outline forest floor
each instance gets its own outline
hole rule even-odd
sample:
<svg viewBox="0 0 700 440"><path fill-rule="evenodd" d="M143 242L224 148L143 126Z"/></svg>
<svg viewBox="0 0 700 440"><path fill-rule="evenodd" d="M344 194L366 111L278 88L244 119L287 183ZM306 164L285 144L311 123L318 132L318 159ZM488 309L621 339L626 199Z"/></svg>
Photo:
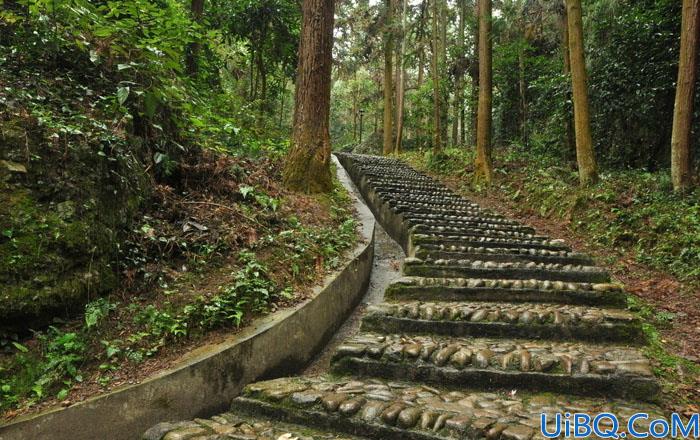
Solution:
<svg viewBox="0 0 700 440"><path fill-rule="evenodd" d="M679 404L669 409L684 412L697 412L700 399L700 278L697 274L672 273L672 269L664 269L663 264L650 264L640 261L641 250L634 244L640 241L666 240L664 234L654 234L654 213L641 215L644 227L636 231L633 224L623 233L635 238L620 242L613 231L617 223L604 215L608 212L618 212L626 208L633 209L640 196L634 193L635 186L608 198L594 197L599 192L613 191L606 182L615 178L610 176L600 184L587 205L579 196L575 180L561 178L562 170L555 170L551 174L539 173L523 161L501 156L497 161L496 184L488 189L471 184L471 155L463 152L448 151L448 159L436 160L428 154L408 153L402 157L414 166L440 180L452 189L481 206L532 226L540 233L564 240L577 250L593 256L599 264L609 269L614 278L625 284L629 296L629 307L645 320L645 331L650 341L648 355L655 360L658 375L662 377L666 394ZM579 213L587 208L597 212L602 221L581 227ZM665 255L653 255L653 249L643 249L653 257L649 261L665 261ZM697 242L688 242L680 245L696 252ZM695 215L699 205L690 200L690 208ZM663 209L651 203L652 208L660 211L657 216L664 215ZM696 228L686 233L698 234L700 229ZM562 193L543 195L559 189ZM678 259L682 250L673 252ZM612 235L612 244L608 241Z"/></svg>
<svg viewBox="0 0 700 440"><path fill-rule="evenodd" d="M141 222L129 237L133 250L130 264L124 266L119 287L107 297L97 299L87 305L84 313L72 319L55 321L53 326L27 337L4 341L0 348L1 420L6 422L18 416L60 406L68 406L127 384L137 383L171 366L192 349L222 340L240 331L257 317L304 301L327 274L342 265L346 253L357 241L356 224L348 192L336 181L332 194L311 196L288 192L281 185L281 158L250 158L206 152L192 165L183 164L178 171L178 185L158 184Z"/></svg>

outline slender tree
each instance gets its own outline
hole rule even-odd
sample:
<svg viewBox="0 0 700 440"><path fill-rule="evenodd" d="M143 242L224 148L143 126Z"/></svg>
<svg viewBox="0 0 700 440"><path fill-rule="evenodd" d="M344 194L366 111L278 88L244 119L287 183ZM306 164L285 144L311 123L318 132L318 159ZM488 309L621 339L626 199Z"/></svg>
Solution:
<svg viewBox="0 0 700 440"><path fill-rule="evenodd" d="M394 47L393 14L394 4L392 0L387 0L385 18L384 41L384 102L383 125L383 155L389 155L394 151L393 139L393 83L392 79L393 75L392 59L394 51Z"/></svg>
<svg viewBox="0 0 700 440"><path fill-rule="evenodd" d="M566 77L569 77L571 73L571 68L569 50L569 41L568 16L564 0L560 5L560 23L562 35L561 38L561 47L563 62L563 72ZM572 101L571 90L566 92L567 102L565 108L566 113L565 132L565 136L566 150L570 160L573 160L576 156L576 144L574 134L574 122L570 102Z"/></svg>
<svg viewBox="0 0 700 440"><path fill-rule="evenodd" d="M187 71L190 76L195 76L198 71L198 56L201 49L201 44L198 42L192 42L189 46L186 61ZM204 0L192 0L190 6L192 18L195 22L200 23L203 16L204 4Z"/></svg>
<svg viewBox="0 0 700 440"><path fill-rule="evenodd" d="M566 0L569 32L569 50L571 69L574 111L576 146L579 178L582 185L588 185L596 182L598 178L596 161L593 149L590 122L590 112L587 85L587 77L584 54L581 0Z"/></svg>
<svg viewBox="0 0 700 440"><path fill-rule="evenodd" d="M439 27L440 13L439 0L432 0L432 63L431 67L433 86L433 151L440 152L443 147L441 116L441 96L439 70L439 56L440 52L439 35Z"/></svg>
<svg viewBox="0 0 700 440"><path fill-rule="evenodd" d="M405 97L405 53L406 31L406 20L408 0L402 0L400 43L397 58L396 105L397 105L396 120L396 137L394 149L395 154L400 154L403 140L404 117Z"/></svg>
<svg viewBox="0 0 700 440"><path fill-rule="evenodd" d="M700 0L683 0L682 25L680 55L676 93L671 145L672 149L672 175L673 187L675 191L685 191L690 187L692 179L691 172L691 159L690 152L693 112L693 105L697 72L698 34L700 27Z"/></svg>
<svg viewBox="0 0 700 440"><path fill-rule="evenodd" d="M299 45L292 146L283 171L284 184L290 189L310 193L331 191L332 185L330 162L331 151L329 125L333 35L334 7L334 0L303 0L302 5L302 21Z"/></svg>
<svg viewBox="0 0 700 440"><path fill-rule="evenodd" d="M478 115L477 144L475 166L475 177L477 181L482 181L487 184L491 184L493 177L493 167L491 155L492 98L492 41L491 37L492 21L492 0L479 0L479 92Z"/></svg>

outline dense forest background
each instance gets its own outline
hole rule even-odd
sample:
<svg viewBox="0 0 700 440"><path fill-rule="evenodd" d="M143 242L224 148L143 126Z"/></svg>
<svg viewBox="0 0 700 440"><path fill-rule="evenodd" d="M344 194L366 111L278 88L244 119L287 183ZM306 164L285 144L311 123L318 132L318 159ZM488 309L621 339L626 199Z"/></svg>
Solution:
<svg viewBox="0 0 700 440"><path fill-rule="evenodd" d="M608 168L659 170L669 168L671 133L681 25L681 2L668 0L583 0L585 47L589 80L593 138L598 159ZM493 25L494 138L496 145L519 145L534 154L559 158L562 165L574 159L575 151L568 126L571 112L571 88L564 60L565 43L564 8L561 2L524 0L495 2ZM363 141L382 131L383 37L386 5L360 1L352 4L340 3L338 10L336 57L332 127L336 147L359 141L359 110L364 112ZM478 53L476 49L475 1L442 2L439 18L439 86L444 104L441 109L443 137L449 145L470 147L474 144L475 90L478 86ZM405 74L404 148L428 148L431 144L432 78L428 72L432 51L431 12L427 2L409 2L404 6L398 0L394 32L399 43L396 50Z"/></svg>

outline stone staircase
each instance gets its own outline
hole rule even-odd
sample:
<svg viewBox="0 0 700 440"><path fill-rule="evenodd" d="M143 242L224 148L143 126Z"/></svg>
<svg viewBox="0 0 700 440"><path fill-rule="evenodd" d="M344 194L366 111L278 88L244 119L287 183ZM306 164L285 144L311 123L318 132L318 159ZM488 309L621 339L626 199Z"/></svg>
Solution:
<svg viewBox="0 0 700 440"><path fill-rule="evenodd" d="M615 413L623 422L637 411L650 413L651 419L661 417L661 410L653 404L660 390L649 363L640 350L645 341L639 321L624 309L626 296L605 270L595 266L590 258L507 218L485 211L396 159L344 154L338 156L382 226L405 249L404 276L388 287L384 303L371 307L364 316L361 330L335 349L330 374L316 377L285 378L251 384L232 403L230 412L210 419L156 425L144 435L144 439L335 439L339 438L416 439L484 439L525 440L545 438L540 432L541 414L547 414L551 423L555 413ZM638 430L646 428L645 421L636 422Z"/></svg>

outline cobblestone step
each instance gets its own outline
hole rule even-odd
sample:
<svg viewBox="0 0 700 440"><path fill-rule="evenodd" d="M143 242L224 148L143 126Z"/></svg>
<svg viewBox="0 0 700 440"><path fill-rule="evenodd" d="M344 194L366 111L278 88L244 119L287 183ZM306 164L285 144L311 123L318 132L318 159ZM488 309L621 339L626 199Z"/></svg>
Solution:
<svg viewBox="0 0 700 440"><path fill-rule="evenodd" d="M248 386L241 397L234 399L231 410L237 414L248 414L378 439L396 440L451 439L537 440L544 438L539 429L541 414L547 414L551 422L555 413L578 412L597 413L603 411L617 413L624 425L635 412L647 412L651 419L663 418L662 412L654 405L613 400L564 396L549 393L541 394L512 390L483 392L466 389L451 390L412 383L378 380L336 379L321 377L288 378L258 383ZM635 423L639 431L648 427L648 422L642 421ZM552 425L548 425L549 433L556 428Z"/></svg>
<svg viewBox="0 0 700 440"><path fill-rule="evenodd" d="M640 322L635 316L625 310L553 304L466 302L415 302L385 303L369 308L363 319L362 330L382 333L446 335L451 336L470 336L512 338L524 338L558 340L575 340L599 342L623 342L641 344L646 340Z"/></svg>
<svg viewBox="0 0 700 440"><path fill-rule="evenodd" d="M491 236L439 234L414 234L411 237L411 244L413 247L422 246L426 244L430 245L478 247L487 248L495 247L519 249L524 248L538 250L561 251L570 252L571 248L556 240L535 240L503 237Z"/></svg>
<svg viewBox="0 0 700 440"><path fill-rule="evenodd" d="M353 337L337 348L333 362L333 371L340 374L408 380L454 387L507 388L525 389L574 394L612 396L644 400L654 399L658 395L659 387L648 361L637 348L614 345L603 345L568 342L533 341L517 339L458 338L438 336L362 333Z"/></svg>
<svg viewBox="0 0 700 440"><path fill-rule="evenodd" d="M618 307L626 307L626 296L619 285L607 283L584 283L542 280L460 278L420 277L408 276L397 279L390 284L385 293L385 298L389 300L450 301L477 301L527 303L550 303Z"/></svg>
<svg viewBox="0 0 700 440"><path fill-rule="evenodd" d="M143 435L142 440L226 440L361 440L362 437L350 435L343 435L333 431L313 429L306 426L285 423L280 420L272 420L260 417L243 417L239 413L227 412L208 419L197 419L193 421L179 422L164 422L154 426Z"/></svg>
<svg viewBox="0 0 700 440"><path fill-rule="evenodd" d="M550 264L577 265L593 265L593 260L586 255L563 251L550 251L520 248L480 248L464 246L455 246L423 245L414 249L412 256L424 260L461 260L507 262L530 262Z"/></svg>
<svg viewBox="0 0 700 440"><path fill-rule="evenodd" d="M603 283L610 281L610 274L605 270L595 266L567 265L556 263L516 262L504 262L475 260L450 260L446 259L430 260L422 260L414 257L405 259L403 269L404 274L408 276L458 278L541 280L572 282Z"/></svg>

